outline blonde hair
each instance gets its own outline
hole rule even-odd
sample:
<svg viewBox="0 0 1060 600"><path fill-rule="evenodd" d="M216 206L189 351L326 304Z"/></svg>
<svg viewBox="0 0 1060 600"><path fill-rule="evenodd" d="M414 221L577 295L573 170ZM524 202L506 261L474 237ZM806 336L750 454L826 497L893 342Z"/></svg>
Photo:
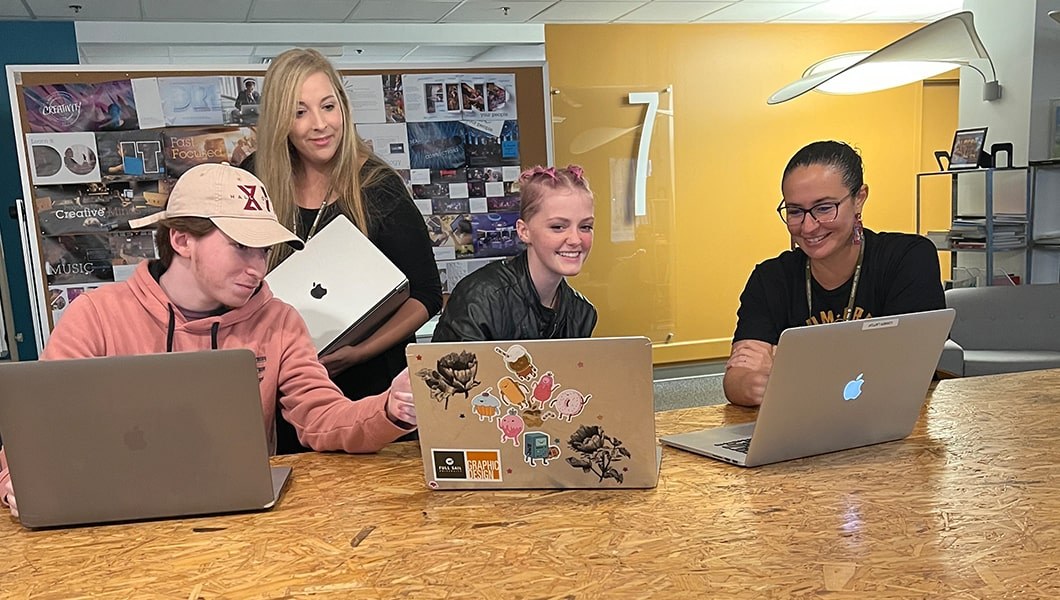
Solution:
<svg viewBox="0 0 1060 600"><path fill-rule="evenodd" d="M523 171L518 179L520 199L520 219L527 222L540 208L540 203L545 196L558 189L584 192L592 202L595 198L582 167L571 164L564 168L536 166Z"/></svg>
<svg viewBox="0 0 1060 600"><path fill-rule="evenodd" d="M356 133L352 124L350 103L339 75L328 59L316 50L296 48L284 52L275 58L267 69L262 88L261 111L257 133L258 148L254 169L268 190L280 223L298 233L299 216L296 200L295 173L302 169L302 160L288 138L294 121L303 84L307 78L317 73L325 73L334 89L343 119L341 140L335 156L331 159L329 180L332 190L338 194L337 204L342 213L353 221L361 231L368 235L370 220L361 191L391 170ZM290 248L277 246L271 254L269 268L273 268L290 254ZM363 160L370 167L363 181L360 174Z"/></svg>

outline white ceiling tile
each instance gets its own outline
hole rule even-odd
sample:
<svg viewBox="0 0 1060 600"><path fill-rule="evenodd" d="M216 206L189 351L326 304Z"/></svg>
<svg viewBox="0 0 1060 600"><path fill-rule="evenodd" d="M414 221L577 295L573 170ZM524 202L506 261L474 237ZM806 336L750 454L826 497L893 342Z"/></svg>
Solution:
<svg viewBox="0 0 1060 600"><path fill-rule="evenodd" d="M80 50L84 55L96 58L130 58L139 55L150 57L170 57L168 46L149 46L137 44L99 43L80 44Z"/></svg>
<svg viewBox="0 0 1060 600"><path fill-rule="evenodd" d="M379 21L400 22L418 22L435 23L459 3L450 1L406 0L361 0L349 18L349 22Z"/></svg>
<svg viewBox="0 0 1060 600"><path fill-rule="evenodd" d="M308 40L303 43L287 45L288 44L278 44L258 45L254 47L253 54L259 56L275 56L287 50L294 48L312 48L318 51L328 58L335 58L344 54L344 46L340 45L326 45L314 44Z"/></svg>
<svg viewBox="0 0 1060 600"><path fill-rule="evenodd" d="M59 18L75 20L96 21L114 21L141 20L141 16L139 0L109 0L105 2L81 0L76 1L70 0L26 0L29 7L38 18ZM78 4L82 6L81 10L75 13L70 4Z"/></svg>
<svg viewBox="0 0 1060 600"><path fill-rule="evenodd" d="M491 46L452 46L430 45L420 45L414 49L409 56L413 58L421 56L443 57L466 60L478 55L488 50Z"/></svg>
<svg viewBox="0 0 1060 600"><path fill-rule="evenodd" d="M704 22L767 22L778 19L799 10L812 6L810 2L740 2L711 13L699 21Z"/></svg>
<svg viewBox="0 0 1060 600"><path fill-rule="evenodd" d="M343 22L351 13L355 4L349 0L255 0L250 15L249 21L282 22L286 21L307 22Z"/></svg>
<svg viewBox="0 0 1060 600"><path fill-rule="evenodd" d="M249 56L181 56L173 55L171 62L175 64L200 65L234 65L251 64L260 65L260 58Z"/></svg>
<svg viewBox="0 0 1060 600"><path fill-rule="evenodd" d="M829 0L780 17L778 21L793 22L842 22L857 18L872 12L876 5L875 0Z"/></svg>
<svg viewBox="0 0 1060 600"><path fill-rule="evenodd" d="M709 2L673 1L657 0L637 9L617 20L617 22L643 22L676 23L692 22L731 4L723 1Z"/></svg>
<svg viewBox="0 0 1060 600"><path fill-rule="evenodd" d="M170 54L175 57L179 56L188 57L213 56L242 57L253 55L255 47L247 45L212 45L208 46L194 45L174 45L170 47Z"/></svg>
<svg viewBox="0 0 1060 600"><path fill-rule="evenodd" d="M0 0L0 17L7 18L29 19L29 13L26 8L20 0Z"/></svg>
<svg viewBox="0 0 1060 600"><path fill-rule="evenodd" d="M379 44L347 45L343 46L343 53L341 61L351 57L380 60L392 60L403 56L416 48L415 44L394 43L396 44ZM357 53L357 49L361 50L360 54Z"/></svg>
<svg viewBox="0 0 1060 600"><path fill-rule="evenodd" d="M540 14L531 21L536 22L569 22L602 23L610 22L646 4L646 2L640 1L629 2L605 1L564 0Z"/></svg>
<svg viewBox="0 0 1060 600"><path fill-rule="evenodd" d="M165 57L161 57L141 55L135 55L127 57L90 57L86 56L82 64L103 65L121 65L125 67L129 65L165 65L172 64L171 58Z"/></svg>
<svg viewBox="0 0 1060 600"><path fill-rule="evenodd" d="M552 1L541 1L535 0L517 2L513 0L494 1L490 0L468 0L445 18L443 22L450 23L488 22L493 23L524 23L542 11L548 8L556 2ZM502 9L508 7L507 15Z"/></svg>
<svg viewBox="0 0 1060 600"><path fill-rule="evenodd" d="M141 0L145 17L149 21L180 21L203 22L245 22L249 11L252 0L182 0L178 2L173 0Z"/></svg>
<svg viewBox="0 0 1060 600"><path fill-rule="evenodd" d="M962 0L935 0L931 2L925 2L921 0L890 0L889 2L877 4L872 11L857 20L864 22L877 22L882 21L907 22L926 19L948 11L956 11L962 8Z"/></svg>

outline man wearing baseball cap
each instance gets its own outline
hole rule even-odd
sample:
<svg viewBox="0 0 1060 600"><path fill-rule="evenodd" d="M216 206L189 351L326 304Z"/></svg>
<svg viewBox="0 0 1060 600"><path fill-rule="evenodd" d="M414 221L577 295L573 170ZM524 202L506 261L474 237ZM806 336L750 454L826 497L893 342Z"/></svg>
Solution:
<svg viewBox="0 0 1060 600"><path fill-rule="evenodd" d="M301 250L300 238L279 224L263 184L250 173L226 164L203 164L188 170L174 186L164 211L129 222L132 228L155 224L159 259L140 263L129 280L86 292L71 303L52 333L41 359L63 359L249 347L257 357L264 424L271 451L275 451L275 417L278 403L283 418L293 425L302 444L318 451L375 452L415 427L416 419L407 369L397 376L388 391L352 403L335 386L320 363L302 318L293 307L273 297L264 281L269 247L283 242ZM18 514L4 456L0 450L0 501Z"/></svg>

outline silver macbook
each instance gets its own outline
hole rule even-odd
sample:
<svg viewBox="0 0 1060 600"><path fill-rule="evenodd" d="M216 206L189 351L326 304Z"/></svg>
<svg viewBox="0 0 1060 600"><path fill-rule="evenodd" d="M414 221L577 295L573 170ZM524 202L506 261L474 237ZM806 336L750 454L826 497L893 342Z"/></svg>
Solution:
<svg viewBox="0 0 1060 600"><path fill-rule="evenodd" d="M775 353L773 367L756 422L662 437L661 443L735 464L750 467L901 439L910 435L926 398L926 394L954 318L953 308L933 311L786 329L781 335Z"/></svg>
<svg viewBox="0 0 1060 600"><path fill-rule="evenodd" d="M274 295L297 309L305 321L319 355L324 355L338 348L364 339L401 306L409 296L409 285L405 275L346 218L341 215L334 219L307 242L305 249L294 253L265 277Z"/></svg>
<svg viewBox="0 0 1060 600"><path fill-rule="evenodd" d="M65 360L20 362L0 365L0 427L22 524L32 528L88 524L258 510L274 506L290 473L290 467L270 468L254 353L248 349Z"/></svg>
<svg viewBox="0 0 1060 600"><path fill-rule="evenodd" d="M644 337L438 343L409 345L406 350L419 428L419 440L427 486L432 490L485 489L652 488L658 484L660 451L655 437L651 342Z"/></svg>

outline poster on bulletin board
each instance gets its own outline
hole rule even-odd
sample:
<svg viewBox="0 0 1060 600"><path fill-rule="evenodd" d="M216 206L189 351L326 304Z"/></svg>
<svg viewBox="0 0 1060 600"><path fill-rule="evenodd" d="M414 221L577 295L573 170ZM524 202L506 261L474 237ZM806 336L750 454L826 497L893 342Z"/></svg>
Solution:
<svg viewBox="0 0 1060 600"><path fill-rule="evenodd" d="M155 258L153 232L130 231L128 221L163 209L175 179L194 165L211 161L238 165L256 150L265 66L156 71L139 67L81 66L76 72L50 67L13 67L17 83L9 92L20 110L16 121L26 220L23 251L38 268L27 274L39 351L67 305L85 291L125 280L138 262ZM523 167L549 163L548 87L543 63L472 67L412 68L403 66L340 70L357 134L404 179L433 244L437 266L447 292L468 273L521 250L512 215L518 212L517 178Z"/></svg>

